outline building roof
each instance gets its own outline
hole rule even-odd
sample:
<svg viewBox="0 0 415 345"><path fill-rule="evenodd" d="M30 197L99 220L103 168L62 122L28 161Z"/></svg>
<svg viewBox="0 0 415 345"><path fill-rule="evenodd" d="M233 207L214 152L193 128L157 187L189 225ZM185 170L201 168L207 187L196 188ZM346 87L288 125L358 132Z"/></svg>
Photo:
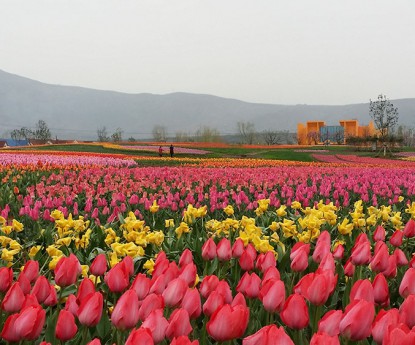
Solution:
<svg viewBox="0 0 415 345"><path fill-rule="evenodd" d="M29 145L29 141L25 139L20 140L10 139L0 139L1 143L2 142L4 141L7 145L7 146L11 147L20 146L27 146Z"/></svg>

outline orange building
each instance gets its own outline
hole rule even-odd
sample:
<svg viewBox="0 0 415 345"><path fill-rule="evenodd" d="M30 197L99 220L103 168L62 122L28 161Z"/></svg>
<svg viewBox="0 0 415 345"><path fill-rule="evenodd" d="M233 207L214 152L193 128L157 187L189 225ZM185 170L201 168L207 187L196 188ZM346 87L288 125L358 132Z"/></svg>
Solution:
<svg viewBox="0 0 415 345"><path fill-rule="evenodd" d="M345 143L346 138L351 137L363 137L375 135L377 132L372 121L366 126L359 126L358 120L339 120L340 126L326 126L325 121L308 121L306 124L298 123L297 128L297 132L298 144L303 145L310 145L323 144L324 141L332 141ZM327 135L327 139L323 138L325 133L330 133L336 137L335 141Z"/></svg>

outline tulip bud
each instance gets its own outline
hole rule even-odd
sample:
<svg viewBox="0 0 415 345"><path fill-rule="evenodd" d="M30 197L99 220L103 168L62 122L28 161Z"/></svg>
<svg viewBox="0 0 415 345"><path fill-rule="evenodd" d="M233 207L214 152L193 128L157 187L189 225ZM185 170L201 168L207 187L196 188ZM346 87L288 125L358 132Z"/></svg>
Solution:
<svg viewBox="0 0 415 345"><path fill-rule="evenodd" d="M55 334L56 338L62 341L66 341L72 339L76 334L78 329L73 314L68 311L64 310L61 310L58 317L56 326L55 330Z"/></svg>

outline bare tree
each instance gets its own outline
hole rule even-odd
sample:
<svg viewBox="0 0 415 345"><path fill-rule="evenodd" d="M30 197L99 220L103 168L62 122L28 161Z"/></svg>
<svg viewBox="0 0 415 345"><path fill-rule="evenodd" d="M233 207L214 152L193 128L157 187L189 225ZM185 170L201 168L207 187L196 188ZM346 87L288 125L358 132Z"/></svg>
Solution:
<svg viewBox="0 0 415 345"><path fill-rule="evenodd" d="M319 132L315 131L314 131L307 133L307 140L309 144L312 144L317 145L320 140L320 136Z"/></svg>
<svg viewBox="0 0 415 345"><path fill-rule="evenodd" d="M34 136L35 139L46 140L51 139L52 135L51 136L51 132L47 124L44 120L39 120L36 125L35 127Z"/></svg>
<svg viewBox="0 0 415 345"><path fill-rule="evenodd" d="M97 129L98 142L106 142L110 140L107 130L105 126L103 126Z"/></svg>
<svg viewBox="0 0 415 345"><path fill-rule="evenodd" d="M195 140L201 142L220 142L221 140L220 133L216 128L212 128L208 126L203 126L196 131L195 136Z"/></svg>
<svg viewBox="0 0 415 345"><path fill-rule="evenodd" d="M263 139L267 145L274 145L281 144L288 141L288 136L289 134L287 130L286 131L268 130L264 130L263 132L262 130L262 135Z"/></svg>
<svg viewBox="0 0 415 345"><path fill-rule="evenodd" d="M411 147L415 147L415 129L410 127L404 126L399 126L397 133L397 134L401 139L402 137L402 144L405 146Z"/></svg>
<svg viewBox="0 0 415 345"><path fill-rule="evenodd" d="M387 135L391 132L398 121L399 116L398 113L398 109L394 107L392 103L387 99L385 95L380 94L377 100L375 101L370 100L369 111L370 115L374 122L376 127L380 134L380 140L384 142Z"/></svg>
<svg viewBox="0 0 415 345"><path fill-rule="evenodd" d="M165 126L159 125L155 125L153 128L152 133L154 141L161 142L162 142L166 141L167 137L167 131Z"/></svg>
<svg viewBox="0 0 415 345"><path fill-rule="evenodd" d="M111 136L112 141L114 142L118 142L122 141L122 136L123 132L121 128L118 127Z"/></svg>
<svg viewBox="0 0 415 345"><path fill-rule="evenodd" d="M248 144L253 144L253 143L255 139L256 133L254 124L250 122L238 122L237 125L239 134L240 134L242 142Z"/></svg>
<svg viewBox="0 0 415 345"><path fill-rule="evenodd" d="M175 133L175 138L176 142L186 142L191 140L189 133L183 131L179 131Z"/></svg>

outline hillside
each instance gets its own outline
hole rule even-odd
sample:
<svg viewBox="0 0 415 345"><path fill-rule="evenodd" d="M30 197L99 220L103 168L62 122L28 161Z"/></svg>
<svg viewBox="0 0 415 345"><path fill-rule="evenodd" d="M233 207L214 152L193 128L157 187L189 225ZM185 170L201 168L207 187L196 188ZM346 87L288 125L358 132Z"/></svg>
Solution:
<svg viewBox="0 0 415 345"><path fill-rule="evenodd" d="M284 105L251 103L208 95L184 93L175 93L163 95L147 94L131 94L69 86L51 85L8 73L0 70L0 135L24 126L31 127L40 119L46 120L54 135L62 139L68 138L83 139L96 139L96 130L105 125L110 133L119 126L124 132L124 138L133 137L139 139L150 138L154 125L165 125L171 137L179 130L192 133L202 126L216 127L222 134L235 133L237 121L252 121L258 130L270 129L296 131L296 123L311 120L323 120L330 124L337 124L339 119L356 118L362 123L366 123L370 120L368 112L368 104L357 104L333 106L315 105ZM399 108L400 124L415 126L415 98L392 100L393 104Z"/></svg>

